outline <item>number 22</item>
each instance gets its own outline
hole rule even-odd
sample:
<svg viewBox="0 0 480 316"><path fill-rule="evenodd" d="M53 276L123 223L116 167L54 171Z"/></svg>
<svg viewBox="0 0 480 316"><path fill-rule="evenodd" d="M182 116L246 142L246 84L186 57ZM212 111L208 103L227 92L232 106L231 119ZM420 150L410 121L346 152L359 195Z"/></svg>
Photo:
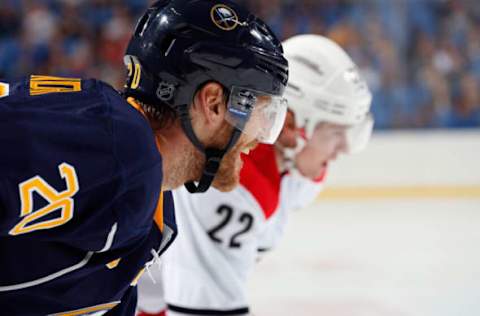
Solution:
<svg viewBox="0 0 480 316"><path fill-rule="evenodd" d="M225 212L225 216L221 222L216 226L207 232L209 236L214 242L221 243L223 242L216 234L226 226L231 221L233 213L233 208L227 205L222 205L218 208L217 212L220 216ZM232 235L229 242L229 248L241 248L241 243L236 240L239 236L248 232L252 227L254 219L252 215L246 212L241 214L238 221L243 224L244 223L246 224L243 229Z"/></svg>

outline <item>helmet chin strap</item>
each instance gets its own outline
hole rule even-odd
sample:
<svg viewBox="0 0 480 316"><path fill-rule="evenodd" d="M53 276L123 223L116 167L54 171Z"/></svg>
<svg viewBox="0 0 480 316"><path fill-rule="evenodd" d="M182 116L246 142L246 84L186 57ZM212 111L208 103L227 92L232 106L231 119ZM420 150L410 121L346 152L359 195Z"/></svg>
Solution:
<svg viewBox="0 0 480 316"><path fill-rule="evenodd" d="M203 193L209 189L220 166L221 161L225 154L236 144L242 133L240 129L235 128L228 143L224 149L209 148L205 148L203 144L200 142L192 128L191 121L187 105L182 105L177 107L182 127L186 135L195 147L205 155L206 161L203 171L203 173L198 185L197 185L192 181L185 183L186 189L191 193Z"/></svg>

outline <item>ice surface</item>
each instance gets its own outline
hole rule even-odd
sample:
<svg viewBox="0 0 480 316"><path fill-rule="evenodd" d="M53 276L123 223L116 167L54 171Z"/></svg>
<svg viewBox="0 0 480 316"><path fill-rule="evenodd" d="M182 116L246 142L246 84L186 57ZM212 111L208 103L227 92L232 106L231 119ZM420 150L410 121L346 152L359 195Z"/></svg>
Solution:
<svg viewBox="0 0 480 316"><path fill-rule="evenodd" d="M480 199L378 199L368 200L351 201L320 200L309 208L292 214L284 239L278 249L265 257L258 265L250 286L250 294L254 316L326 315L331 316L480 316Z"/></svg>

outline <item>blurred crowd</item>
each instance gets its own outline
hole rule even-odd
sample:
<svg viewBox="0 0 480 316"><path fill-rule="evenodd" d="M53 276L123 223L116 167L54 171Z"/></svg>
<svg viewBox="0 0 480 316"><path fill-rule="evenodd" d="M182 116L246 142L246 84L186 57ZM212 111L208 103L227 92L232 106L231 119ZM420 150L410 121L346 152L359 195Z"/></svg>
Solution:
<svg viewBox="0 0 480 316"><path fill-rule="evenodd" d="M315 33L328 36L345 48L359 66L374 94L372 109L376 122L376 129L401 128L454 127L480 127L480 1L475 0L240 0L263 18L282 39L301 33ZM152 0L0 0L0 77L18 77L29 73L72 76L95 77L105 80L118 88L122 86L125 73L122 60L124 50L137 19Z"/></svg>

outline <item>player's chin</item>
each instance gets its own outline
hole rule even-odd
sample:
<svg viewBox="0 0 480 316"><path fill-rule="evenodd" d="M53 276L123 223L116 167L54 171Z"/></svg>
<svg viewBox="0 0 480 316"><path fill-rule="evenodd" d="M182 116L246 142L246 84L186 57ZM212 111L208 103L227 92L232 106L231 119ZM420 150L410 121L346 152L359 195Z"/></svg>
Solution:
<svg viewBox="0 0 480 316"><path fill-rule="evenodd" d="M319 173L321 174L328 168L330 161L331 160L327 160L323 162L322 161L321 167Z"/></svg>
<svg viewBox="0 0 480 316"><path fill-rule="evenodd" d="M318 163L316 168L312 169L308 177L313 180L320 178L326 171L328 167L328 161L329 160Z"/></svg>
<svg viewBox="0 0 480 316"><path fill-rule="evenodd" d="M240 172L243 165L243 162L240 156L240 151L236 151L230 153L226 155L222 161L221 165L217 174L212 184L213 187L222 192L232 191L235 187L239 185L240 179Z"/></svg>
<svg viewBox="0 0 480 316"><path fill-rule="evenodd" d="M325 173L327 169L327 165L323 165L319 170L318 169L314 178L315 179L319 178L320 177Z"/></svg>
<svg viewBox="0 0 480 316"><path fill-rule="evenodd" d="M231 173L227 175L217 175L212 183L212 186L216 189L222 192L228 192L233 190L239 183L239 173Z"/></svg>

